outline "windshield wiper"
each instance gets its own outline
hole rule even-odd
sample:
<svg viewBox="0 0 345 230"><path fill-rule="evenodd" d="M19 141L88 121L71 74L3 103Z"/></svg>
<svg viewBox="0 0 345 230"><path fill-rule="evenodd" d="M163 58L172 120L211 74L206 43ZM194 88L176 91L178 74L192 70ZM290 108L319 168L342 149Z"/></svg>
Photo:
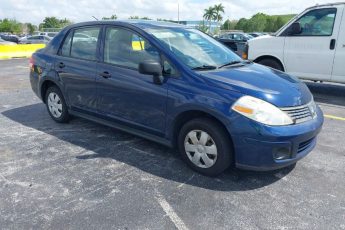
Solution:
<svg viewBox="0 0 345 230"><path fill-rule="evenodd" d="M192 68L192 70L213 70L218 68L216 66L208 65L203 65L201 66L200 66Z"/></svg>
<svg viewBox="0 0 345 230"><path fill-rule="evenodd" d="M234 61L227 63L220 66L217 68L222 68L226 66L236 65L237 64L241 64L239 63L243 64L243 61Z"/></svg>

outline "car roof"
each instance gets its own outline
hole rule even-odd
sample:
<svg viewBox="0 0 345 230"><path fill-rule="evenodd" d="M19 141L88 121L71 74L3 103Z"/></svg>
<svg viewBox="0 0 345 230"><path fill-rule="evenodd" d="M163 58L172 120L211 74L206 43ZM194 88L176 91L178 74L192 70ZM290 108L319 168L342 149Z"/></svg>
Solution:
<svg viewBox="0 0 345 230"><path fill-rule="evenodd" d="M313 6L306 8L306 10L316 8L328 6L342 5L345 4L345 2L337 2L333 3L329 3L321 4L317 4Z"/></svg>
<svg viewBox="0 0 345 230"><path fill-rule="evenodd" d="M72 28L77 27L95 25L131 25L137 27L141 29L154 28L191 28L184 25L176 23L162 21L146 20L104 20L100 21L91 21L78 23L71 25Z"/></svg>

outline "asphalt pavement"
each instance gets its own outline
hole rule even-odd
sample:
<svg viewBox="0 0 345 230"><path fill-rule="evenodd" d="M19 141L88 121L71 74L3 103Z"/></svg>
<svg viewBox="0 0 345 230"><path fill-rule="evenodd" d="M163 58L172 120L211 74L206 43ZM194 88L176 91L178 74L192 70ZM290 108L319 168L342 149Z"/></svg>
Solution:
<svg viewBox="0 0 345 230"><path fill-rule="evenodd" d="M32 92L29 81L28 59L0 60L0 229L247 229L345 229L345 85L324 83L307 83L325 114L325 122L316 147L309 155L294 166L280 170L269 172L255 172L230 169L216 178L211 178L200 175L189 169L180 158L176 151L135 136L76 117L67 124L57 124L49 116L44 105Z"/></svg>

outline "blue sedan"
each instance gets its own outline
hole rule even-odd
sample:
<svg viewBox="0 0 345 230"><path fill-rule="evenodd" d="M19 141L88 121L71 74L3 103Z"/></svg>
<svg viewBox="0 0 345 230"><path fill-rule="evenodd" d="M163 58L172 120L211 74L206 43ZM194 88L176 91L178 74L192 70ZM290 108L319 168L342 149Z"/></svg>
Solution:
<svg viewBox="0 0 345 230"><path fill-rule="evenodd" d="M78 116L134 134L171 147L177 147L186 163L194 170L205 175L214 176L222 172L232 165L242 168L254 170L270 170L285 167L294 163L308 154L316 146L316 138L323 124L323 115L305 84L296 78L279 71L243 60L226 47L211 37L195 29L172 23L148 21L97 21L76 24L64 28L45 48L34 53L30 60L30 78L33 91L41 98L46 105L51 118L57 122L68 122L71 115Z"/></svg>

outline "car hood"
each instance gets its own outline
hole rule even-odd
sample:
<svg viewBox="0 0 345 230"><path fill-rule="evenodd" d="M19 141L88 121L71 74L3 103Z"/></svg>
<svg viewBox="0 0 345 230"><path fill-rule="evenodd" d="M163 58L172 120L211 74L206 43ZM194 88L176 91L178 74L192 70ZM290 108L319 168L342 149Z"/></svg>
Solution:
<svg viewBox="0 0 345 230"><path fill-rule="evenodd" d="M201 76L207 84L216 87L221 87L221 88L233 91L237 91L245 95L249 95L266 101L279 107L286 107L297 106L309 103L312 99L312 95L306 85L298 79L285 73L260 65L251 63L253 64L247 64L225 68L220 70L204 72L200 72Z"/></svg>

